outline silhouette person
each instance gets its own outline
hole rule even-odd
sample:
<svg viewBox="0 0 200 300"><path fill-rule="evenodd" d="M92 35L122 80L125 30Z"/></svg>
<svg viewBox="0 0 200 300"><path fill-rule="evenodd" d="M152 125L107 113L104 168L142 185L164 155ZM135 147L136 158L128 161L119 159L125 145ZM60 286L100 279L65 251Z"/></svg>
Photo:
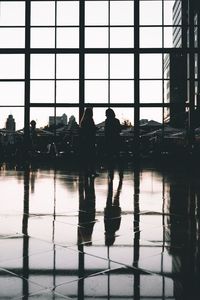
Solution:
<svg viewBox="0 0 200 300"><path fill-rule="evenodd" d="M95 156L96 148L95 150L96 132L96 127L93 118L93 112L92 108L86 108L84 112L83 116L80 122L80 153L83 166L88 175L95 176L96 176L95 167L95 161L96 157Z"/></svg>
<svg viewBox="0 0 200 300"><path fill-rule="evenodd" d="M114 111L110 108L109 107L106 111L105 130L105 148L106 154L108 161L111 159L118 158L120 149L120 138L121 126L119 121L115 116L115 115Z"/></svg>
<svg viewBox="0 0 200 300"><path fill-rule="evenodd" d="M94 179L93 177L83 176L81 178L80 176L79 189L79 217L78 238L78 244L83 244L88 246L92 245L92 235L93 229L95 222L95 196Z"/></svg>
<svg viewBox="0 0 200 300"><path fill-rule="evenodd" d="M36 121L34 120L33 119L30 123L30 132L31 146L31 150L35 150L37 142L37 138L36 127Z"/></svg>
<svg viewBox="0 0 200 300"><path fill-rule="evenodd" d="M123 173L121 170L119 173L119 181L116 193L115 194L113 198L113 188L114 170L112 167L109 171L108 178L108 190L106 206L104 209L104 216L105 236L105 245L110 246L114 244L115 238L115 232L119 230L121 221L121 210L119 200L122 187L123 179Z"/></svg>

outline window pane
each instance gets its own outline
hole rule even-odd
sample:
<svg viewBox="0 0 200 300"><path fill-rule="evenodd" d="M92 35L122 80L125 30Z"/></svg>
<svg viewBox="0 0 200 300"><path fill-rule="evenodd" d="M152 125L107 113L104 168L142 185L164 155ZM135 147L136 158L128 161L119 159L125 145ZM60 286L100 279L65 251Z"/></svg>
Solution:
<svg viewBox="0 0 200 300"><path fill-rule="evenodd" d="M158 103L162 103L162 81L160 80L155 81L153 80L141 80L140 83L140 101L143 102L152 103L150 102Z"/></svg>
<svg viewBox="0 0 200 300"><path fill-rule="evenodd" d="M73 25L79 25L79 1L58 1L57 4L57 24L58 26Z"/></svg>
<svg viewBox="0 0 200 300"><path fill-rule="evenodd" d="M122 80L124 81L116 80L111 80L110 83L110 101L114 103L129 103L129 102L133 103L134 95L134 81L130 80Z"/></svg>
<svg viewBox="0 0 200 300"><path fill-rule="evenodd" d="M146 120L150 121L152 120L160 123L162 123L162 108L141 108L140 111L140 120L144 119L148 119ZM155 125L156 127L156 124Z"/></svg>
<svg viewBox="0 0 200 300"><path fill-rule="evenodd" d="M67 118L67 123L70 124L68 123L72 121L72 120L76 122L77 123L79 123L79 109L77 108L69 107L65 108L67 107L59 107L61 108L56 108L56 116L61 116L65 115Z"/></svg>
<svg viewBox="0 0 200 300"><path fill-rule="evenodd" d="M103 103L108 102L108 82L107 80L101 81L94 80L92 81L86 80L85 83L85 101L91 103L96 103L94 102Z"/></svg>
<svg viewBox="0 0 200 300"><path fill-rule="evenodd" d="M0 28L0 48L24 48L25 46L25 29L23 28Z"/></svg>
<svg viewBox="0 0 200 300"><path fill-rule="evenodd" d="M132 1L111 1L110 4L110 24L113 25L134 25L133 19L134 11L134 6L133 8L134 2Z"/></svg>
<svg viewBox="0 0 200 300"><path fill-rule="evenodd" d="M108 55L106 54L86 54L85 57L85 78L97 79L101 79L108 78Z"/></svg>
<svg viewBox="0 0 200 300"><path fill-rule="evenodd" d="M5 26L24 26L25 24L25 1L1 1L0 6L0 25Z"/></svg>
<svg viewBox="0 0 200 300"><path fill-rule="evenodd" d="M79 77L79 55L77 54L57 54L57 78L60 79L78 79Z"/></svg>
<svg viewBox="0 0 200 300"><path fill-rule="evenodd" d="M164 28L164 47L169 48L174 46L173 43L172 37L173 37L172 29L174 28L170 27L166 27L168 28Z"/></svg>
<svg viewBox="0 0 200 300"><path fill-rule="evenodd" d="M118 118L121 124L122 123L125 121L129 121L133 126L134 118L134 109L132 108L112 108L114 111L117 119ZM93 108L93 116L95 124L98 124L104 121L105 121L106 117L105 114L107 107L103 108Z"/></svg>
<svg viewBox="0 0 200 300"><path fill-rule="evenodd" d="M110 47L113 48L133 48L134 38L134 32L133 28L124 28L116 27L114 28L110 28Z"/></svg>
<svg viewBox="0 0 200 300"><path fill-rule="evenodd" d="M141 54L140 57L140 77L143 78L162 78L162 54Z"/></svg>
<svg viewBox="0 0 200 300"><path fill-rule="evenodd" d="M108 1L85 1L85 25L108 25Z"/></svg>
<svg viewBox="0 0 200 300"><path fill-rule="evenodd" d="M88 48L107 48L108 46L108 28L97 28L93 27L95 28L85 28L85 47Z"/></svg>
<svg viewBox="0 0 200 300"><path fill-rule="evenodd" d="M56 90L57 94L56 99L57 103L63 103L67 102L78 103L79 97L79 81L77 80L72 80L60 81L61 80L57 81L57 86Z"/></svg>
<svg viewBox="0 0 200 300"><path fill-rule="evenodd" d="M140 25L161 25L162 23L162 1L140 1Z"/></svg>
<svg viewBox="0 0 200 300"><path fill-rule="evenodd" d="M55 29L51 28L32 28L31 31L31 47L34 48L54 48L55 46Z"/></svg>
<svg viewBox="0 0 200 300"><path fill-rule="evenodd" d="M162 47L162 29L161 27L157 28L151 27L146 27L148 28L142 27L144 28L140 28L140 47L145 48L155 48Z"/></svg>
<svg viewBox="0 0 200 300"><path fill-rule="evenodd" d="M30 109L30 120L35 120L36 122L36 128L44 128L44 127L49 125L49 118L50 116L54 116L54 110L53 108L49 108L45 107L46 108L41 107L39 108L35 107Z"/></svg>
<svg viewBox="0 0 200 300"><path fill-rule="evenodd" d="M50 103L54 102L54 81L44 81L46 80L41 81L33 80L35 81L31 81L30 90L30 101L33 103L39 103L41 102L46 103Z"/></svg>
<svg viewBox="0 0 200 300"><path fill-rule="evenodd" d="M24 79L24 55L20 54L0 54L0 79Z"/></svg>
<svg viewBox="0 0 200 300"><path fill-rule="evenodd" d="M45 25L55 25L55 3L52 1L31 1L31 26L36 25L40 26Z"/></svg>
<svg viewBox="0 0 200 300"><path fill-rule="evenodd" d="M55 62L55 58L53 54L32 54L31 57L31 78L34 79L53 79L54 77L55 68L54 66Z"/></svg>
<svg viewBox="0 0 200 300"><path fill-rule="evenodd" d="M79 46L79 29L77 28L57 28L57 48L78 48Z"/></svg>
<svg viewBox="0 0 200 300"><path fill-rule="evenodd" d="M3 105L24 105L24 82L0 82L0 88L1 102L0 104Z"/></svg>
<svg viewBox="0 0 200 300"><path fill-rule="evenodd" d="M0 122L0 128L6 128L6 121L9 115L13 115L12 116L14 120L12 121L15 122L15 130L18 130L23 128L24 126L24 108L18 107L12 107L8 106L10 107L0 107L0 117L1 115Z"/></svg>
<svg viewBox="0 0 200 300"><path fill-rule="evenodd" d="M173 20L172 15L173 17L173 11L174 1L167 1L165 0L164 3L164 25L173 25ZM176 2L181 2L178 0L176 0Z"/></svg>
<svg viewBox="0 0 200 300"><path fill-rule="evenodd" d="M110 77L113 79L117 79L115 78L122 79L132 79L134 76L134 56L131 54L111 54L110 57Z"/></svg>

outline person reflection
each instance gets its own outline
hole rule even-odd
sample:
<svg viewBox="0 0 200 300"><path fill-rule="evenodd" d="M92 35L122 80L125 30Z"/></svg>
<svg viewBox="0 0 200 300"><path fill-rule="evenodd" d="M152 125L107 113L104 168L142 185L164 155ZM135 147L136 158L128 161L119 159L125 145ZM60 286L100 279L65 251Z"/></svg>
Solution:
<svg viewBox="0 0 200 300"><path fill-rule="evenodd" d="M123 172L121 169L119 172L119 181L116 193L115 194L113 198L113 189L114 169L110 167L108 174L108 192L107 197L106 206L104 209L104 216L105 236L105 244L106 246L110 246L114 244L115 238L115 232L119 230L121 221L121 209L119 201L123 180Z"/></svg>
<svg viewBox="0 0 200 300"><path fill-rule="evenodd" d="M94 182L94 178L89 176L84 175L80 177L79 188L79 218L78 239L78 244L83 244L88 246L92 245L92 234L95 222L95 193Z"/></svg>

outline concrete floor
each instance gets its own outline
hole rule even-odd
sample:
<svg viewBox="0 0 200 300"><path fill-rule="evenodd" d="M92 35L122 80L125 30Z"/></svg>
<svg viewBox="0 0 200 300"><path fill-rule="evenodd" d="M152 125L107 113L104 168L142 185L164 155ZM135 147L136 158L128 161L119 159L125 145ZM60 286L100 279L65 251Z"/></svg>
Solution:
<svg viewBox="0 0 200 300"><path fill-rule="evenodd" d="M127 167L119 172L115 170L100 169L98 178L90 178L75 170L44 168L11 169L2 164L0 174L1 207L0 212L0 299L115 299L144 299L200 299L200 242L199 238L200 228L200 173L193 174L192 170L143 168Z"/></svg>

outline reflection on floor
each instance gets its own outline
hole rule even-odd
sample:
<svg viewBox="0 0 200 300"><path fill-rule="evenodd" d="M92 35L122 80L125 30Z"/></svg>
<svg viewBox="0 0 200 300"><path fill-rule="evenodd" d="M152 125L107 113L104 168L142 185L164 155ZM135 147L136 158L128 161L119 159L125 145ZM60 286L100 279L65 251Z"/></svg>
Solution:
<svg viewBox="0 0 200 300"><path fill-rule="evenodd" d="M168 170L163 171L150 168L127 168L121 171L101 169L98 177L90 178L76 171L46 168L42 169L34 169L30 167L25 170L8 169L2 165L0 173L1 207L0 212L0 299L118 299L200 299L200 287L199 283L200 267L200 228L199 224L200 218L200 187L199 183L200 174L193 174L189 171L177 170Z"/></svg>

